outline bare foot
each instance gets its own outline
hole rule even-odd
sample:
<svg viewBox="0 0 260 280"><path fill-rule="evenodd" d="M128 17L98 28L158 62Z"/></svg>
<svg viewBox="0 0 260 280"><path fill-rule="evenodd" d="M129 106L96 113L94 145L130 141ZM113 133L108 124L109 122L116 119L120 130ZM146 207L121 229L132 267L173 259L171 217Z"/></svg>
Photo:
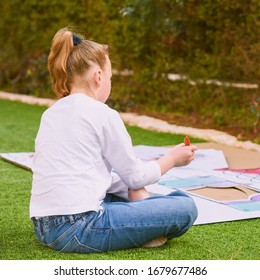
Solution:
<svg viewBox="0 0 260 280"><path fill-rule="evenodd" d="M166 237L162 236L163 237L158 237L158 238L144 244L142 247L149 248L159 247L163 245L167 242L168 239Z"/></svg>

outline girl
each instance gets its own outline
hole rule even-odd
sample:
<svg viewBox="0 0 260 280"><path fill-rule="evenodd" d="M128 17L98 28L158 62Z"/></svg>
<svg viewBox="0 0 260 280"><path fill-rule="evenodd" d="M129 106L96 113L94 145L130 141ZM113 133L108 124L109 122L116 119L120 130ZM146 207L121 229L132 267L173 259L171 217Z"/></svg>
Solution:
<svg viewBox="0 0 260 280"><path fill-rule="evenodd" d="M60 98L55 104L44 112L35 142L35 155L33 165L33 179L30 206L30 216L34 224L36 236L40 242L56 250L64 252L90 253L124 249L143 246L148 247L160 246L168 240L183 234L191 227L197 216L197 209L192 199L183 193L178 191L173 192L167 196L156 196L150 197L144 186L155 183L159 180L160 176L173 167L189 164L193 159L196 146L189 146L179 145L157 160L144 163L136 158L130 138L118 113L104 104L110 95L112 71L107 47L80 37L74 34L67 27L57 32L53 40L48 60L48 66L52 81L52 88Z"/></svg>

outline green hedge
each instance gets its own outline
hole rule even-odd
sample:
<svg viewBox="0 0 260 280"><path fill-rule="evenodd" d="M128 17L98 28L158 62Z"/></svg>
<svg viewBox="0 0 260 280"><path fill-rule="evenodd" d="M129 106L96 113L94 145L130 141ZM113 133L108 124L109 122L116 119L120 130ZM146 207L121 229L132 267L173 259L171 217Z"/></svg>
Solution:
<svg viewBox="0 0 260 280"><path fill-rule="evenodd" d="M246 118L247 126L256 129L258 117L260 89L238 89L230 87L209 86L200 82L214 79L226 82L238 82L258 84L260 76L260 0L129 0L125 1L77 0L50 1L46 0L10 0L1 2L0 33L0 80L2 89L27 94L48 97L52 96L46 64L51 39L58 29L65 26L74 27L88 38L109 45L113 67L118 70L128 69L133 71L134 75L127 77L118 77L114 78L113 96L110 102L123 109L136 109L145 105L150 109L165 112L171 111L204 113L208 110L218 116L237 113L236 117L231 120ZM167 73L186 75L187 80L175 82L167 80ZM199 82L196 86L190 84L188 79ZM224 123L228 120L218 121Z"/></svg>

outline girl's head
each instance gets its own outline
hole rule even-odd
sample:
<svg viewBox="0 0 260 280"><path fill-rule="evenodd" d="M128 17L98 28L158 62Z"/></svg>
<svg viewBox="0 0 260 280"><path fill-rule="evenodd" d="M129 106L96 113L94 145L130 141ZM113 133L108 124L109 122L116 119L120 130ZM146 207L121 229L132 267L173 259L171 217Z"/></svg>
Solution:
<svg viewBox="0 0 260 280"><path fill-rule="evenodd" d="M109 95L110 91L111 66L108 54L107 46L99 44L98 43L81 38L67 28L63 28L56 33L53 39L48 61L48 67L51 77L53 91L60 97L64 97L72 93L74 87L75 89L84 88L91 92L94 88L100 95L100 91L104 91L104 85L109 93L101 93L104 95ZM106 100L100 100L104 102Z"/></svg>

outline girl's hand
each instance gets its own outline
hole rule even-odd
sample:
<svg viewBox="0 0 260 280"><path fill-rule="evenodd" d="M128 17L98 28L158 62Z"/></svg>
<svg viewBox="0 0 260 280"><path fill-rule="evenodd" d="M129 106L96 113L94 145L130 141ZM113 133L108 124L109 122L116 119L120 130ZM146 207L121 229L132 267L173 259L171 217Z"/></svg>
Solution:
<svg viewBox="0 0 260 280"><path fill-rule="evenodd" d="M173 167L183 166L188 164L194 159L195 155L195 153L194 153L197 149L198 148L194 145L186 146L184 144L180 144L170 150L168 152L165 156L170 157L173 163Z"/></svg>
<svg viewBox="0 0 260 280"><path fill-rule="evenodd" d="M144 187L142 188L137 190L129 189L129 199L132 200L142 200L146 198L150 197L150 195Z"/></svg>
<svg viewBox="0 0 260 280"><path fill-rule="evenodd" d="M174 167L176 167L183 166L188 164L194 159L195 155L194 153L197 149L198 148L194 145L186 146L182 143L173 148L168 151L168 153L163 156L159 159L157 161L161 168L161 174L165 173L170 169Z"/></svg>

